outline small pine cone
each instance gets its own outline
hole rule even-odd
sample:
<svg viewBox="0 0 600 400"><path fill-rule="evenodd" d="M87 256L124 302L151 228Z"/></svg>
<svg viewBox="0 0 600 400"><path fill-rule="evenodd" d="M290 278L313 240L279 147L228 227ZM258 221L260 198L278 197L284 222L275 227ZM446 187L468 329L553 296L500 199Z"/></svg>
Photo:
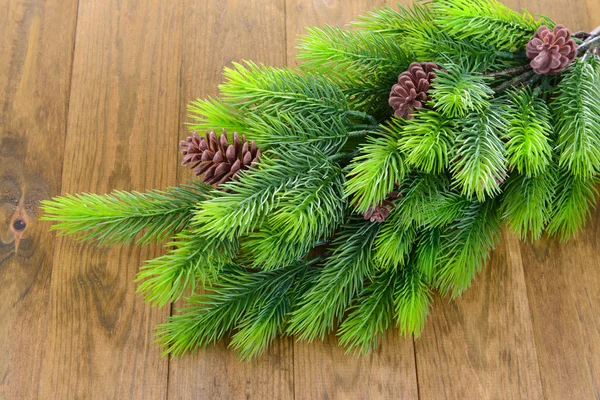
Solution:
<svg viewBox="0 0 600 400"><path fill-rule="evenodd" d="M394 116L402 118L411 119L413 112L417 109L422 108L424 103L431 98L427 93L431 85L431 81L436 77L434 70L440 68L434 63L427 62L423 63L412 62L408 70L400 74L398 78L398 83L392 86L389 98L389 104L394 110Z"/></svg>
<svg viewBox="0 0 600 400"><path fill-rule="evenodd" d="M248 143L244 135L240 136L237 132L233 132L233 144L230 144L224 129L218 138L214 131L207 132L204 137L199 137L196 131L184 141L180 141L181 153L183 156L182 166L189 165L194 171L196 176L203 175L202 180L209 184L221 184L235 177L238 172L251 166L258 161L261 154L254 141Z"/></svg>
<svg viewBox="0 0 600 400"><path fill-rule="evenodd" d="M556 25L552 32L547 26L541 26L537 31L532 39L528 43L526 47L526 55L531 60L530 65L536 74L550 75L554 75L564 70L568 64L572 62L575 58L577 53L577 45L571 37L569 29L562 25Z"/></svg>
<svg viewBox="0 0 600 400"><path fill-rule="evenodd" d="M372 222L376 222L380 223L384 221L389 215L391 211L395 206L394 202L392 200L402 196L397 192L391 192L385 200L374 206L369 207L363 214L364 219Z"/></svg>

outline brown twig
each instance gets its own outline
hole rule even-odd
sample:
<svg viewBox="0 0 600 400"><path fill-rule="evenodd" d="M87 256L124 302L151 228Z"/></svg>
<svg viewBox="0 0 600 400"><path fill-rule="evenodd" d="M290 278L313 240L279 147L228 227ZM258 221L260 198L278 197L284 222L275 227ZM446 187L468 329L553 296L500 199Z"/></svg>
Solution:
<svg viewBox="0 0 600 400"><path fill-rule="evenodd" d="M489 73L483 74L483 76L490 77L497 77L503 75L510 75L520 73L527 71L531 68L529 64L525 65L509 68L503 70L491 72Z"/></svg>
<svg viewBox="0 0 600 400"><path fill-rule="evenodd" d="M532 78L535 73L531 70L517 76L510 80L505 82L493 89L495 93L498 93L503 91L509 88L509 87L517 85L517 84L525 82Z"/></svg>
<svg viewBox="0 0 600 400"><path fill-rule="evenodd" d="M583 44L579 46L577 50L577 54L580 55L589 49L597 46L600 45L600 36L590 36Z"/></svg>

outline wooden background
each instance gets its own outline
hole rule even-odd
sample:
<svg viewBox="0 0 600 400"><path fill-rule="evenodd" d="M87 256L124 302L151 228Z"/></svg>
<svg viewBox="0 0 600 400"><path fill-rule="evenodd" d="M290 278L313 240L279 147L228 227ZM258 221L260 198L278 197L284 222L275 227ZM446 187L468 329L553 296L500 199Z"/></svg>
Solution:
<svg viewBox="0 0 600 400"><path fill-rule="evenodd" d="M599 399L600 395L600 215L597 211L585 231L566 245L543 239L533 245L521 243L508 233L471 289L455 302L437 298L422 337L404 340L391 331L377 350L364 357L345 356L333 337L313 345L282 338L265 355L250 363L239 362L223 343L202 353L178 359L161 358L152 338L153 330L172 310L149 307L135 292L134 276L142 260L161 254L161 247L100 249L48 233L49 224L39 222L38 200L62 193L159 188L185 180L191 173L178 166L177 139L185 137L186 103L195 98L215 94L222 66L235 60L250 59L276 66L294 65L294 38L307 25L344 24L363 11L384 2L380 0L337 1L333 0L1 0L0 13L0 399L59 399L82 398L113 399L374 399L378 398L435 399ZM599 0L507 0L508 5L549 16L575 30L589 30L600 24ZM17 219L27 224L24 230L14 229Z"/></svg>

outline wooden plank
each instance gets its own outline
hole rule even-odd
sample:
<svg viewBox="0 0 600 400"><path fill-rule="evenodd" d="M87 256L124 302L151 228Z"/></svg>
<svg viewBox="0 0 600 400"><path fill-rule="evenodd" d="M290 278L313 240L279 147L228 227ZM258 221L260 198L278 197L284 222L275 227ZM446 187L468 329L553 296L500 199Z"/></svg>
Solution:
<svg viewBox="0 0 600 400"><path fill-rule="evenodd" d="M459 298L453 301L436 297L433 308L421 337L415 340L416 359L419 382L420 398L425 399L486 399L519 398L538 399L542 397L542 392L530 314L519 248L518 239L505 231L501 242L480 274L476 277L472 286Z"/></svg>
<svg viewBox="0 0 600 400"><path fill-rule="evenodd" d="M164 187L175 182L177 151L176 141L179 120L180 49L182 6L177 2L157 2L148 0L100 1L80 0L63 174L63 193L87 191L101 193L114 189L139 190ZM170 310L150 308L135 292L134 278L142 260L158 255L162 250L155 247L140 248L133 246L111 249L78 244L71 238L57 240L50 294L49 318L40 370L39 397L60 399L77 398L120 399L127 398L166 398L168 358L161 358L158 346L152 343L154 326L164 320Z"/></svg>
<svg viewBox="0 0 600 400"><path fill-rule="evenodd" d="M0 399L21 399L34 397L39 371L35 368L41 357L54 248L53 235L47 231L47 226L38 222L39 215L38 204L39 200L60 193L61 171L66 130L70 80L77 12L77 0L11 0L0 3L0 314L2 318L0 325Z"/></svg>
<svg viewBox="0 0 600 400"><path fill-rule="evenodd" d="M358 358L351 355L345 355L345 349L338 347L336 338L332 335L323 342L296 342L294 348L295 399L375 399L379 398L416 399L418 395L414 358L413 340L399 337L395 330L390 329L375 351L366 356ZM294 58L297 53L295 46L296 35L305 33L305 26L319 26L326 24L344 26L358 16L375 7L385 4L394 5L397 1L366 0L340 1L317 1L287 0L286 4L287 14L287 56L289 65L297 65Z"/></svg>
<svg viewBox="0 0 600 400"><path fill-rule="evenodd" d="M285 45L284 6L283 0L271 1L252 0L198 1L185 1L185 16L183 35L181 111L182 121L187 120L185 106L191 100L216 95L223 67L233 61L250 60L274 66L285 66ZM216 346L182 358L171 359L170 366L168 398L177 399L288 399L293 397L293 352L291 338L275 340L265 354L250 362L238 361L234 352L226 347L226 343L220 343ZM177 179L182 182L193 176L189 170L180 167ZM181 124L180 139L188 135L186 128Z"/></svg>

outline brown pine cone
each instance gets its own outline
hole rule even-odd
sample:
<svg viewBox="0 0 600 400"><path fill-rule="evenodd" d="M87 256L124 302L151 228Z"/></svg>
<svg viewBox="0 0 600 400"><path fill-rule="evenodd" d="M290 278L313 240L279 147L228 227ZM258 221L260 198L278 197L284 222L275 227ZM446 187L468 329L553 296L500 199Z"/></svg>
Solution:
<svg viewBox="0 0 600 400"><path fill-rule="evenodd" d="M575 58L577 53L577 45L571 37L569 29L562 25L556 25L552 32L547 26L541 26L537 31L532 39L528 43L526 47L526 55L531 60L530 65L536 74L550 75L554 75L564 70L568 64L572 62Z"/></svg>
<svg viewBox="0 0 600 400"><path fill-rule="evenodd" d="M372 222L376 222L380 223L384 221L389 215L391 211L395 206L394 202L391 200L402 196L397 192L392 192L388 194L387 198L378 204L374 206L369 207L363 214L364 219Z"/></svg>
<svg viewBox="0 0 600 400"><path fill-rule="evenodd" d="M408 70L400 74L398 79L398 83L392 86L389 98L389 104L394 110L394 116L404 118L411 119L413 112L417 109L422 108L424 103L431 98L427 93L430 87L432 79L436 77L434 70L440 68L434 63L427 62L423 63L412 62L409 67Z"/></svg>
<svg viewBox="0 0 600 400"><path fill-rule="evenodd" d="M202 180L209 184L221 184L235 177L238 172L251 166L258 161L261 151L256 146L254 140L249 144L244 135L240 136L237 132L233 132L233 144L229 143L225 129L224 128L219 138L214 131L207 132L204 137L199 137L196 131L184 141L180 141L181 153L183 156L182 166L189 165L194 171L196 176L203 175Z"/></svg>

